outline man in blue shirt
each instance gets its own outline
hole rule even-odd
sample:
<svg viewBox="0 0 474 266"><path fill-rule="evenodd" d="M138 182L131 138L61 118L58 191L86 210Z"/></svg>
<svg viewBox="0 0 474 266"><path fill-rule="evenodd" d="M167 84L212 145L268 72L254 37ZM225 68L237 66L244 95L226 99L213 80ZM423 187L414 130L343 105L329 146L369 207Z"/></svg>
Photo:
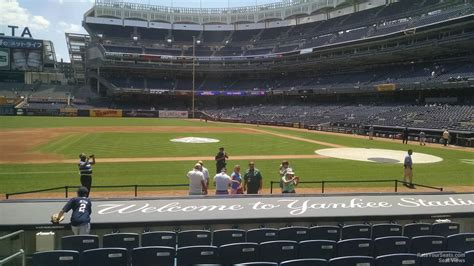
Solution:
<svg viewBox="0 0 474 266"><path fill-rule="evenodd" d="M408 151L408 153L405 157L404 162L404 181L405 181L404 185L409 188L411 189L415 189L415 187L412 183L412 176L413 178L412 168L413 164L411 156L413 152L410 148Z"/></svg>
<svg viewBox="0 0 474 266"><path fill-rule="evenodd" d="M92 167L95 163L95 157L94 155L90 155L88 159L85 153L81 153L79 156L80 160L78 164L80 175L80 177L81 185L87 188L88 192L87 197L89 197L89 194L91 190L92 178ZM89 159L92 159L91 162Z"/></svg>
<svg viewBox="0 0 474 266"><path fill-rule="evenodd" d="M73 210L70 221L72 231L76 235L82 235L90 233L90 216L92 211L91 207L92 205L90 200L87 196L89 192L86 187L82 186L77 191L77 197L70 199L59 213L57 217L62 217L63 215L71 210Z"/></svg>

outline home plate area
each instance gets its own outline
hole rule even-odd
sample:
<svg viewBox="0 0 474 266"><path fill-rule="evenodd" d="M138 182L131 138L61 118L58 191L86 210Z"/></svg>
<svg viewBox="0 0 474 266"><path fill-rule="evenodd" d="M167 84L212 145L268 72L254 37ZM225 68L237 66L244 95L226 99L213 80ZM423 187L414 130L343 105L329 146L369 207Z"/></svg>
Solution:
<svg viewBox="0 0 474 266"><path fill-rule="evenodd" d="M383 149L359 148L330 148L326 149L315 150L315 153L325 156L334 158L351 160L371 162L382 163L403 163L405 157L408 151L393 150ZM418 153L414 150L412 157L414 163L421 164L441 162L443 159L439 157L423 153Z"/></svg>

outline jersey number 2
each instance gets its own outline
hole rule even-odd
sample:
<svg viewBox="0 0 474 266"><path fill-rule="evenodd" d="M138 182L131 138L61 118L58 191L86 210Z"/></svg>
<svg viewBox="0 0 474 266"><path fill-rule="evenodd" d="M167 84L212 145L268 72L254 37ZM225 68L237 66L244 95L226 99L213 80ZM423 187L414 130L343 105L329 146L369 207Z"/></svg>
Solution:
<svg viewBox="0 0 474 266"><path fill-rule="evenodd" d="M85 211L86 205L87 204L84 203L80 204L79 211L79 212L84 213Z"/></svg>

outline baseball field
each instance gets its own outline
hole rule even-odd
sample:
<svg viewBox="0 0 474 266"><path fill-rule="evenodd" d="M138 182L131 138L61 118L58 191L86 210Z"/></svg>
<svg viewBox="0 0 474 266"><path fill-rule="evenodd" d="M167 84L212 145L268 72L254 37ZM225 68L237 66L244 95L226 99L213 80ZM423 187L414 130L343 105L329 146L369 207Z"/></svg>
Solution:
<svg viewBox="0 0 474 266"><path fill-rule="evenodd" d="M93 186L183 184L187 183L186 174L198 160L202 160L211 173L215 172L214 157L219 147L224 146L229 156L228 168L240 163L244 172L249 161L255 161L256 167L263 173L265 193L269 193L270 181L279 181L278 169L282 159L287 159L302 181L315 181L403 179L403 155L395 158L385 158L383 153L364 161L365 151L389 150L393 152L414 149L414 182L432 186L438 186L450 191L474 191L474 148L446 147L435 144L420 147L416 141L404 146L399 140L377 139L371 141L364 137L286 128L211 122L192 120L137 118L22 117L0 117L0 190L2 194L64 186L77 186L79 182L77 163L79 153L95 154L98 163L94 166ZM380 192L393 191L393 183L354 183L326 184L328 192L352 192L357 191ZM139 195L181 195L186 193L186 187L145 188ZM93 189L93 196L132 196L130 189L113 188L103 189ZM345 149L341 157L350 155L352 159L341 159L317 151L327 149L362 148L349 154ZM219 142L207 143L192 143L174 142L170 140L191 137L212 139ZM298 192L319 193L320 184L301 184ZM46 197L64 195L60 191L20 196L22 197ZM424 155L439 158L433 162L418 163L416 155ZM415 191L430 191L420 187Z"/></svg>

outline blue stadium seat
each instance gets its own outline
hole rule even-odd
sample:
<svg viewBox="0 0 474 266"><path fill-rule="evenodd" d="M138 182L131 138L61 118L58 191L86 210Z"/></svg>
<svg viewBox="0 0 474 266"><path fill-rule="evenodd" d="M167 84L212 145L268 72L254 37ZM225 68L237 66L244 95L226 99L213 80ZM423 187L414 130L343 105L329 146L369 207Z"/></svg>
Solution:
<svg viewBox="0 0 474 266"><path fill-rule="evenodd" d="M341 239L343 240L347 239L364 238L371 238L371 226L367 224L354 224L352 225L347 225L342 227L341 234Z"/></svg>
<svg viewBox="0 0 474 266"><path fill-rule="evenodd" d="M260 228L258 229L252 229L247 231L247 242L258 243L266 242L271 241L277 240L278 238L277 233L278 235L278 230L274 228Z"/></svg>
<svg viewBox="0 0 474 266"><path fill-rule="evenodd" d="M154 232L147 232L142 234L141 245L141 246L145 247L150 246L163 246L176 248L176 233L171 231L156 231Z"/></svg>
<svg viewBox="0 0 474 266"><path fill-rule="evenodd" d="M372 256L373 250L373 243L371 239L365 238L360 238L356 239L352 239L340 240L337 244L337 255L338 257L347 256Z"/></svg>
<svg viewBox="0 0 474 266"><path fill-rule="evenodd" d="M280 266L324 266L328 265L327 261L323 259L298 259L294 260L291 260L280 263Z"/></svg>
<svg viewBox="0 0 474 266"><path fill-rule="evenodd" d="M372 225L372 239L381 238L379 237L396 236L401 236L402 234L402 226L397 224L385 223L387 224L376 224Z"/></svg>
<svg viewBox="0 0 474 266"><path fill-rule="evenodd" d="M410 223L412 224L407 224L404 226L404 230L403 235L408 237L411 238L416 236L429 235L431 234L431 224L427 223Z"/></svg>
<svg viewBox="0 0 474 266"><path fill-rule="evenodd" d="M83 252L82 251L81 262L82 265L93 266L127 266L128 262L127 253L127 249L123 248L101 248L97 249L87 250Z"/></svg>
<svg viewBox="0 0 474 266"><path fill-rule="evenodd" d="M365 256L346 256L344 257L340 257L329 260L329 266L374 266L375 264L374 259L373 257Z"/></svg>
<svg viewBox="0 0 474 266"><path fill-rule="evenodd" d="M260 262L250 262L246 263L236 264L233 266L278 266L278 263L272 262L262 262L258 261Z"/></svg>
<svg viewBox="0 0 474 266"><path fill-rule="evenodd" d="M34 253L33 258L33 266L61 266L65 265L69 266L80 266L79 253L78 251L66 250L53 250L55 251L50 251L38 252Z"/></svg>
<svg viewBox="0 0 474 266"><path fill-rule="evenodd" d="M328 240L306 240L308 241L303 241L299 243L298 256L300 258L319 258L328 260L336 256L336 241Z"/></svg>
<svg viewBox="0 0 474 266"><path fill-rule="evenodd" d="M106 248L125 248L130 251L134 248L139 247L139 235L135 233L114 233L112 234L107 234L103 236L103 247Z"/></svg>
<svg viewBox="0 0 474 266"><path fill-rule="evenodd" d="M296 241L291 241L277 240L275 241L264 242L260 244L260 260L263 261L276 262L280 262L290 260L297 259L297 255L298 245Z"/></svg>
<svg viewBox="0 0 474 266"><path fill-rule="evenodd" d="M61 248L64 250L73 250L81 252L85 250L99 248L99 237L96 235L72 235L70 236L65 236L61 238Z"/></svg>
<svg viewBox="0 0 474 266"><path fill-rule="evenodd" d="M419 264L422 266L456 266L473 265L471 264L466 264L466 260L465 254L460 252L446 251L443 251L439 252L434 252L430 253L422 254L420 258L421 263Z"/></svg>
<svg viewBox="0 0 474 266"><path fill-rule="evenodd" d="M445 236L445 237L451 235L458 234L460 231L460 227L459 223L450 222L448 223L433 223L432 226L432 235Z"/></svg>
<svg viewBox="0 0 474 266"><path fill-rule="evenodd" d="M340 239L340 230L341 230L339 226L314 226L309 229L310 233L310 239L317 240L328 240L339 241Z"/></svg>
<svg viewBox="0 0 474 266"><path fill-rule="evenodd" d="M182 247L178 248L177 253L177 266L187 266L197 264L219 264L218 248L214 246L190 246L186 247Z"/></svg>
<svg viewBox="0 0 474 266"><path fill-rule="evenodd" d="M374 255L377 256L392 254L401 253L407 253L408 251L409 239L408 237L400 236L390 236L388 237L384 237L378 238L374 240Z"/></svg>
<svg viewBox="0 0 474 266"><path fill-rule="evenodd" d="M447 246L446 250L453 251L464 252L472 250L474 250L474 233L459 233L461 234L456 234L448 236L447 239Z"/></svg>
<svg viewBox="0 0 474 266"><path fill-rule="evenodd" d="M248 262L253 262L258 261L259 257L259 244L255 243L251 243L247 242L248 243L235 243L231 244L223 245L219 247L219 256L224 259L223 263L232 265L234 264Z"/></svg>
<svg viewBox="0 0 474 266"><path fill-rule="evenodd" d="M408 265L419 266L419 260L417 255L416 254L404 253L400 253L398 254L392 254L380 256L376 257L375 260L376 266L403 266Z"/></svg>
<svg viewBox="0 0 474 266"><path fill-rule="evenodd" d="M307 240L310 238L309 233L309 229L306 227L298 226L294 226L292 227L288 227L280 228L278 232L278 239L281 240L287 240L300 242L301 241Z"/></svg>
<svg viewBox="0 0 474 266"><path fill-rule="evenodd" d="M176 254L174 247L157 246L153 247L142 247L133 249L132 254L132 266L153 266L157 265L164 266L174 266L175 252Z"/></svg>
<svg viewBox="0 0 474 266"><path fill-rule="evenodd" d="M469 251L465 252L465 265L468 266L473 266L474 264L474 250Z"/></svg>
<svg viewBox="0 0 474 266"><path fill-rule="evenodd" d="M237 229L224 229L222 230L217 230L213 232L212 244L218 247L222 245L234 243L238 243L245 242L246 240L246 232L245 230Z"/></svg>
<svg viewBox="0 0 474 266"><path fill-rule="evenodd" d="M446 238L445 238L441 236L434 236L431 235L427 236L419 236L411 238L410 243L409 252L412 253L427 253L441 251L445 250L446 244Z"/></svg>
<svg viewBox="0 0 474 266"><path fill-rule="evenodd" d="M186 231L182 231L178 233L178 247L193 246L200 246L211 245L211 232L207 230L188 230Z"/></svg>

